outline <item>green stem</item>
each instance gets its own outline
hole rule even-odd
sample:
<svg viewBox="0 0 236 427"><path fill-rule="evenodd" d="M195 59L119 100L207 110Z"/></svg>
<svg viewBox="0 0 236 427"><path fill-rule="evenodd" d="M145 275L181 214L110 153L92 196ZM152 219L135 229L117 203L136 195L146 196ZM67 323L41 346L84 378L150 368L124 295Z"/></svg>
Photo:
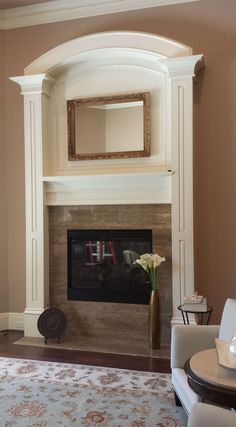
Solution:
<svg viewBox="0 0 236 427"><path fill-rule="evenodd" d="M153 290L157 289L157 282L156 284L157 276L157 268L150 269L148 266L148 272L151 283L152 288Z"/></svg>

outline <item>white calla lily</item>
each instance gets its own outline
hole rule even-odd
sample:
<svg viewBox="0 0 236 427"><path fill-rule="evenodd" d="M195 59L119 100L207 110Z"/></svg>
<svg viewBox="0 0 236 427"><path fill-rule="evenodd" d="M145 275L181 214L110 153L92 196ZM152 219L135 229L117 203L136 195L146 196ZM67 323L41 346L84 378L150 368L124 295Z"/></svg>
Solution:
<svg viewBox="0 0 236 427"><path fill-rule="evenodd" d="M141 259L142 258L138 259L134 262L136 263L142 266L145 271L148 271L148 266L146 261Z"/></svg>
<svg viewBox="0 0 236 427"><path fill-rule="evenodd" d="M141 254L140 258L135 261L135 263L139 264L148 274L151 282L152 289L157 289L157 269L160 265L162 262L166 261L165 257L162 257L158 254L150 254L146 253L142 255Z"/></svg>
<svg viewBox="0 0 236 427"><path fill-rule="evenodd" d="M158 267L161 263L165 261L165 257L162 257L157 254L155 254L154 253L153 258L154 267Z"/></svg>

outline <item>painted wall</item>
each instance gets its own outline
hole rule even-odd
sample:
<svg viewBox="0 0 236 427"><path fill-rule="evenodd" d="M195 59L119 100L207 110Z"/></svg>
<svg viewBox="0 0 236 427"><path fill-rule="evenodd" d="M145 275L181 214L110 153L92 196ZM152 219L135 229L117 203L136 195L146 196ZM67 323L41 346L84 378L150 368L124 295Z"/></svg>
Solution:
<svg viewBox="0 0 236 427"><path fill-rule="evenodd" d="M5 75L6 87L6 126L7 132L6 149L8 204L9 281L10 311L22 311L24 308L25 290L24 187L23 110L23 100L19 93L19 88L6 79L10 76L22 75L24 67L46 51L66 41L79 36L101 31L122 30L134 30L154 33L174 39L191 46L195 54L204 53L207 65L195 85L194 116L194 210L195 232L195 265L196 289L207 297L210 304L215 307L213 321L217 321L225 300L228 296L236 298L236 265L235 261L236 247L236 199L235 194L236 170L235 166L236 150L236 128L235 124L236 108L236 75L235 71L236 57L235 45L236 41L236 0L205 0L186 4L174 5L71 21L5 31L6 65Z"/></svg>
<svg viewBox="0 0 236 427"><path fill-rule="evenodd" d="M0 136L0 198L1 202L0 217L0 283L0 312L8 312L8 283L7 266L8 268L7 259L7 249L8 245L7 238L7 195L6 172L6 151L5 130L4 123L5 115L4 117L5 110L3 101L4 97L4 63L2 60L2 65L0 69ZM4 35L3 31L0 31L0 58L4 58Z"/></svg>

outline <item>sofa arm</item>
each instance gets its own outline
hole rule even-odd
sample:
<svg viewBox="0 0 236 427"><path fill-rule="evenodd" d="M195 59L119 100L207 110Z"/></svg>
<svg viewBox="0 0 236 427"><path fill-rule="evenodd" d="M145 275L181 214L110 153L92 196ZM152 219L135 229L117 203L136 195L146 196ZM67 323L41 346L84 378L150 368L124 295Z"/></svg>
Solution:
<svg viewBox="0 0 236 427"><path fill-rule="evenodd" d="M215 339L218 335L219 331L219 325L175 325L172 330L171 345L171 368L183 368L186 361L189 358L194 354L203 350L215 347Z"/></svg>
<svg viewBox="0 0 236 427"><path fill-rule="evenodd" d="M188 427L223 427L221 426L228 427L232 427L236 426L236 414L230 410L224 409L216 406L200 403L196 403L193 407L190 412L188 423Z"/></svg>

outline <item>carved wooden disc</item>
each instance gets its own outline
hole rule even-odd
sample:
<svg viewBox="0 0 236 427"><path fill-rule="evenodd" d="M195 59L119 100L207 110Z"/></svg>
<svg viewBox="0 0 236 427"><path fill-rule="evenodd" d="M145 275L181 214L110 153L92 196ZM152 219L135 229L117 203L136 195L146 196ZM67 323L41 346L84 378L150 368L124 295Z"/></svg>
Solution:
<svg viewBox="0 0 236 427"><path fill-rule="evenodd" d="M60 310L56 308L48 308L39 316L37 325L39 331L46 339L55 337L59 338L62 333L66 327L67 321L65 314Z"/></svg>

